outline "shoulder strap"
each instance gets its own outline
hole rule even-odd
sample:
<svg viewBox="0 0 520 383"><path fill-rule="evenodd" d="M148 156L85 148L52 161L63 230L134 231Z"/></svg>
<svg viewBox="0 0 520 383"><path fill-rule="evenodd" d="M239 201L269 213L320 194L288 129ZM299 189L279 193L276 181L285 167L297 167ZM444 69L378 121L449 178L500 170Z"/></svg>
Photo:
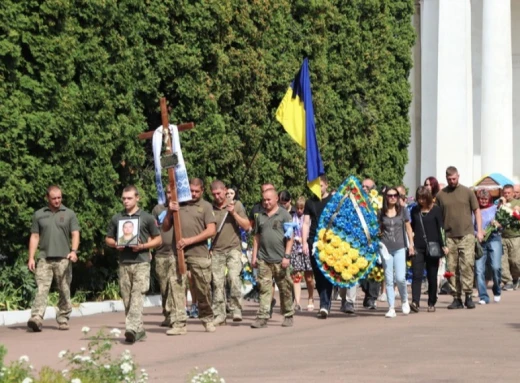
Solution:
<svg viewBox="0 0 520 383"><path fill-rule="evenodd" d="M420 222L423 232L423 238L425 241L428 246L428 241L425 230L423 222L422 215L420 209L419 210L419 218Z"/></svg>

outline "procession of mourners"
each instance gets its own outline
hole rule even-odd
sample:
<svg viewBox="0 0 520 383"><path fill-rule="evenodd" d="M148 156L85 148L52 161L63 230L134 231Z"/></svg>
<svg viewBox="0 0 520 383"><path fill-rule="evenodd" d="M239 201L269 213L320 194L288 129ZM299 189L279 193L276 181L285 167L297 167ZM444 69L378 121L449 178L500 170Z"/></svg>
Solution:
<svg viewBox="0 0 520 383"><path fill-rule="evenodd" d="M320 175L312 198L291 194L283 186L265 182L260 189L259 202L248 211L239 198L239 190L217 179L207 184L200 178L190 178L186 190L173 193L170 184L151 214L139 207L140 197L138 188L130 184L122 189L120 212L107 219L106 244L118 258L119 285L126 316L125 342L132 343L145 340L148 324L143 324L144 299L150 285L151 262L153 258L162 301L162 321L156 325L165 327L165 336L179 336L189 334L190 317L197 317L206 333L214 333L220 326L238 324L244 321L254 329L264 329L276 324L286 328L297 326L299 314L314 312L318 321L329 318L335 299L341 300L339 311L352 317L362 310L381 311L381 317L395 320L401 315L435 315L439 294L451 294L453 301L443 309L475 309L477 305L498 304L503 292L517 290L520 282L520 186L507 181L492 186L475 184L470 187L460 184L458 170L451 166L446 169L446 185L431 177L426 178L423 185L408 193L403 185L377 185L375 179L350 177L333 190L325 174ZM72 264L78 260L81 227L75 214L62 203L68 192L53 184L46 189L47 205L34 213L31 229L28 267L35 275L38 290L27 326L33 333L42 331L44 314L51 284L55 279L60 298L56 318L59 330L68 330L71 311L70 287L72 278ZM244 297L257 301L257 314L244 311ZM177 197L180 192L189 193L182 200ZM358 302L358 285L363 293Z"/></svg>

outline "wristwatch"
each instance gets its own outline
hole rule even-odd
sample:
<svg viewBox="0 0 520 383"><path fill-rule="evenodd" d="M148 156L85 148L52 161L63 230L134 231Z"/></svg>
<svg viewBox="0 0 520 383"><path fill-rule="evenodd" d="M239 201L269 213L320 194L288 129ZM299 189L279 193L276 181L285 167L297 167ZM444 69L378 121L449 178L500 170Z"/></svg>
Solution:
<svg viewBox="0 0 520 383"><path fill-rule="evenodd" d="M287 259L291 259L291 254L284 254L284 257L282 258Z"/></svg>

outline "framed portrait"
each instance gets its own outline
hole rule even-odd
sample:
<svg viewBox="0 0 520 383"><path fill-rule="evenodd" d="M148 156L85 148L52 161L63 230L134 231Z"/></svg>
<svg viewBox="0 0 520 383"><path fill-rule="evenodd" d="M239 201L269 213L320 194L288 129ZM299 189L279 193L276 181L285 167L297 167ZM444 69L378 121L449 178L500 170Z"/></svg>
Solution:
<svg viewBox="0 0 520 383"><path fill-rule="evenodd" d="M138 245L139 241L139 218L132 218L124 217L118 220L117 242L117 246L133 246Z"/></svg>

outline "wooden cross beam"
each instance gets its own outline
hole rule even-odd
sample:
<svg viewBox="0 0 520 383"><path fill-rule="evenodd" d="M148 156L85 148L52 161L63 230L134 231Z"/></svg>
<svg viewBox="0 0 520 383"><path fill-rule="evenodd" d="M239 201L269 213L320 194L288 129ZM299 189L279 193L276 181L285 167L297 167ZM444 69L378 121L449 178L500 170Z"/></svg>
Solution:
<svg viewBox="0 0 520 383"><path fill-rule="evenodd" d="M163 129L163 140L166 145L166 149L163 154L167 156L173 154L173 143L169 128L168 112L165 98L160 98L161 117ZM178 198L175 177L174 168L170 167L169 166L168 171L169 184L171 192L171 201L178 202ZM180 211L173 211L173 222L176 241L179 241L182 237L180 214ZM184 250L177 250L178 268L180 274L185 274L186 272L184 254ZM194 128L194 122L190 122L177 125L179 131L186 131ZM155 131L150 131L139 134L138 138L142 140L151 139ZM165 133L167 138L164 140Z"/></svg>

